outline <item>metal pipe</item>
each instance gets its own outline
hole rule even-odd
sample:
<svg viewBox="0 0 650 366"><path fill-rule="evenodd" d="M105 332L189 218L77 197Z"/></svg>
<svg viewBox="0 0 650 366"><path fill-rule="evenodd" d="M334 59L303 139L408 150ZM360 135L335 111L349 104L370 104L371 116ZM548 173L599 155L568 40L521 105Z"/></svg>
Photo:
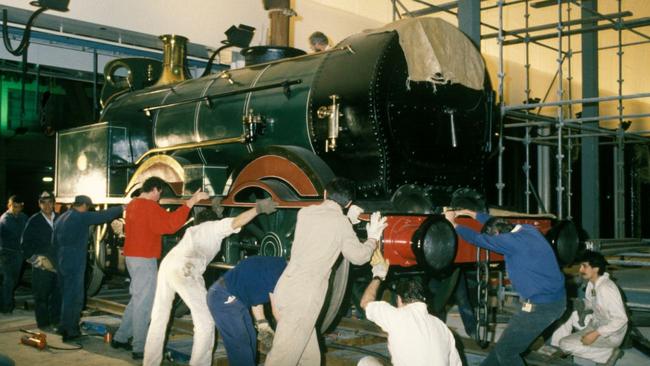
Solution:
<svg viewBox="0 0 650 366"><path fill-rule="evenodd" d="M566 120L566 122L583 122L600 121L613 120L623 118L630 118L630 119L650 117L650 113L642 113L638 114L618 115L612 115L592 117L587 117L571 119Z"/></svg>
<svg viewBox="0 0 650 366"><path fill-rule="evenodd" d="M558 50L553 47L537 41L532 42L541 47L546 48L555 52ZM411 0L413 1L434 8L440 8L440 6L428 3L424 1L420 0ZM503 29L503 27L496 27L484 22L480 22L481 25L493 30ZM439 10L457 17L457 13L454 12L447 9L441 9ZM517 38L523 41L524 37L517 35L513 35ZM410 13L417 16L418 11ZM405 15L407 14L402 14Z"/></svg>
<svg viewBox="0 0 650 366"><path fill-rule="evenodd" d="M646 92L647 93L637 93L619 96L599 97L584 98L569 100L565 100L553 102L522 104L515 105L505 106L503 110L505 111L518 110L529 109L541 107L555 106L564 105L586 103L604 102L611 101L615 101L621 99L633 99L650 98L650 93Z"/></svg>
<svg viewBox="0 0 650 366"><path fill-rule="evenodd" d="M557 205L556 210L558 219L561 220L564 218L563 211L563 196L564 192L563 181L563 162L564 156L562 150L562 145L563 141L562 136L564 120L562 104L557 106L557 131L556 172L556 193ZM562 5L564 0L557 0L558 6L558 12L557 35L559 52L557 58L558 78L557 100L563 100L563 57L562 53L563 47Z"/></svg>
<svg viewBox="0 0 650 366"><path fill-rule="evenodd" d="M397 18L398 16L401 20L401 15L400 15L396 5L396 0L391 0L392 6L392 20L393 22L397 20Z"/></svg>
<svg viewBox="0 0 650 366"><path fill-rule="evenodd" d="M631 42L622 44L622 47L628 47L633 46L646 44L650 43L650 40L645 40L643 41ZM616 48L618 48L618 44L615 44L615 45L600 47L599 46L598 51L606 50ZM582 53L582 50L578 50L573 52L576 54Z"/></svg>
<svg viewBox="0 0 650 366"><path fill-rule="evenodd" d="M614 182L613 186L614 194L614 237L621 238L625 236L625 176L625 153L624 149L625 145L623 142L624 138L624 130L622 129L623 119L623 100L618 98L618 104L617 108L619 116L619 122L617 132L616 144L613 150L614 158L614 172L613 176ZM618 72L617 85L618 83L618 97L622 96L623 82L623 64L622 37L622 29L619 25L623 23L622 18L618 17L617 40L619 46L617 50ZM622 8L622 0L617 0L619 12Z"/></svg>
<svg viewBox="0 0 650 366"><path fill-rule="evenodd" d="M98 116L98 97L97 93L98 81L98 54L96 49L93 49L93 78L92 82L93 86L93 120L96 121Z"/></svg>
<svg viewBox="0 0 650 366"><path fill-rule="evenodd" d="M581 19L570 20L563 23L563 26L568 27L572 25L578 25L599 20L612 19L617 19L621 17L626 17L634 15L629 11L624 11L626 12L621 12L603 15L605 18L597 17L593 17ZM513 35L521 33L526 33L525 38L529 38L529 33L539 31L541 30L556 29L557 25L557 22L541 25L521 28L513 30L509 30L504 32L506 36ZM489 33L480 37L483 39L489 39L494 38L498 36L497 32L493 33Z"/></svg>
<svg viewBox="0 0 650 366"><path fill-rule="evenodd" d="M584 133L580 134L573 134L562 137L568 141L572 139L574 139L586 137L612 137L608 134L602 133ZM551 136L545 136L532 138L531 140L534 141L557 140L557 135L553 135ZM572 129L568 129L566 130L570 130Z"/></svg>
<svg viewBox="0 0 650 366"><path fill-rule="evenodd" d="M510 2L504 1L503 7L504 6L513 5L528 1L529 0L515 0ZM492 5L481 8L482 11L489 10L493 9L498 7L498 5L494 4L496 5Z"/></svg>
<svg viewBox="0 0 650 366"><path fill-rule="evenodd" d="M646 258L650 258L650 253L646 253L630 252L625 252L627 253L623 253L617 254L617 256L626 257L624 256L633 257Z"/></svg>
<svg viewBox="0 0 650 366"><path fill-rule="evenodd" d="M413 14L404 6L400 0L395 0L398 5L400 5L405 12L406 15L410 17L413 17Z"/></svg>
<svg viewBox="0 0 650 366"><path fill-rule="evenodd" d="M621 260L607 260L608 264L612 265L627 266L631 266L650 267L650 261L641 261Z"/></svg>
<svg viewBox="0 0 650 366"><path fill-rule="evenodd" d="M525 162L523 168L527 184L524 193L526 213L530 213L531 178L530 177L530 157L531 127L527 126L525 130L524 144L525 154ZM526 101L530 101L530 66L531 68L530 59L530 42L525 42L525 89ZM525 0L525 8L524 19L526 28L528 28L530 19L529 5L529 1ZM529 32L527 30L524 37L529 38ZM528 114L528 111L524 112Z"/></svg>
<svg viewBox="0 0 650 366"><path fill-rule="evenodd" d="M606 30L613 29L619 27L615 24L607 24L603 25L599 25L592 27L584 27L580 29L573 30L570 32L564 32L563 36L568 36L586 33L589 32L597 32L602 30ZM504 46L514 45L522 43L526 41L535 42L554 38L558 33L548 33L541 35L531 37L527 40L523 39L517 39L509 40L504 42ZM645 17L626 22L623 23L623 27L630 29L636 27L642 27L650 25L650 17Z"/></svg>
<svg viewBox="0 0 650 366"><path fill-rule="evenodd" d="M228 144L239 143L244 143L245 139L242 135L237 137L208 140L200 142L194 142L175 145L170 146L151 149L141 156L138 159L134 164L137 166L148 156L153 154L165 152L170 151L183 150L195 148Z"/></svg>
<svg viewBox="0 0 650 366"><path fill-rule="evenodd" d="M182 105L201 102L210 102L214 99L235 95L283 87L286 88L292 85L301 84L303 80L299 79L290 80L252 87L226 92L220 93L184 100L177 102L156 106L146 107L141 110L148 115L153 111L170 108Z"/></svg>
<svg viewBox="0 0 650 366"><path fill-rule="evenodd" d="M649 309L650 309L650 305L648 304L639 303L631 302L626 302L627 307L630 308Z"/></svg>
<svg viewBox="0 0 650 366"><path fill-rule="evenodd" d="M566 191L566 199L567 211L566 220L572 220L572 175L573 171L572 164L572 157L573 145L572 130L567 128L567 178L565 193ZM570 101L573 97L572 88L572 58L573 52L572 48L571 37L567 37L567 47L568 49L566 54L567 60L567 68L568 74L567 78L568 86L567 85L568 93L568 98ZM567 21L571 22L571 6L567 6ZM573 117L573 110L572 105L568 105L568 115ZM571 31L571 25L568 25L567 30Z"/></svg>
<svg viewBox="0 0 650 366"><path fill-rule="evenodd" d="M502 111L505 105L504 100L504 81L505 75L504 68L503 45L503 0L498 0L498 19L499 25L498 29L499 35L497 39L499 50L499 68L498 77L499 83L498 87L499 97L499 106ZM503 206L503 192L505 185L503 178L503 154L504 150L503 139L503 112L500 114L498 150L498 180L496 186L498 193L498 202L499 206Z"/></svg>
<svg viewBox="0 0 650 366"><path fill-rule="evenodd" d="M585 11L595 15L598 16L602 17L604 15L599 12L598 11L585 6L583 4L579 3L575 0L571 0L571 2L582 9L586 10ZM633 29L626 29L629 31L648 40L650 40L650 36L647 35L637 30ZM614 23L614 21L610 19L605 19L613 23Z"/></svg>
<svg viewBox="0 0 650 366"><path fill-rule="evenodd" d="M510 128L529 127L544 127L555 124L555 121L550 122L546 121L536 121L538 122L533 122L513 123L509 123L504 125L504 128Z"/></svg>
<svg viewBox="0 0 650 366"><path fill-rule="evenodd" d="M509 136L504 136L504 139L510 141L524 142L524 139L519 137ZM538 142L535 144L539 145L548 146L556 146L556 144L551 142Z"/></svg>

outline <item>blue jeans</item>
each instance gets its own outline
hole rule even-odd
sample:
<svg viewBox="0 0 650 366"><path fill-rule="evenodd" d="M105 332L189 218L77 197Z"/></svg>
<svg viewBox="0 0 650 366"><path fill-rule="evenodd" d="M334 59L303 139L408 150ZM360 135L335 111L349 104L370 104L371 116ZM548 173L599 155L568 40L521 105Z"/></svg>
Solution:
<svg viewBox="0 0 650 366"><path fill-rule="evenodd" d="M61 297L59 289L57 274L52 272L36 268L32 268L32 289L34 300L34 307L35 315L38 327L41 328L53 325L58 325L60 320Z"/></svg>
<svg viewBox="0 0 650 366"><path fill-rule="evenodd" d="M227 353L229 365L246 366L255 365L257 340L253 322L248 307L243 304L236 298L233 300L232 296L220 281L210 287L207 297L208 305L216 326L223 340Z"/></svg>
<svg viewBox="0 0 650 366"><path fill-rule="evenodd" d="M84 285L84 280L87 258L87 254L85 250L81 250L77 248L61 246L58 252L58 265L57 270L59 286L62 295L61 308L61 315L59 329L64 334L70 336L75 336L80 335L79 322L80 318L80 314L83 308L85 292Z"/></svg>
<svg viewBox="0 0 650 366"><path fill-rule="evenodd" d="M481 366L491 366L495 365L512 366L525 365L521 355L538 336L564 313L566 306L566 298L552 303L542 304L535 304L533 311L529 312L525 312L520 309L513 315L496 345L486 358L481 364Z"/></svg>
<svg viewBox="0 0 650 366"><path fill-rule="evenodd" d="M19 282L23 259L21 253L17 251L9 250L5 250L0 256L0 269L2 272L2 289L0 295L0 312L11 312L14 308L14 291L16 286Z"/></svg>
<svg viewBox="0 0 650 366"><path fill-rule="evenodd" d="M134 353L143 353L148 329L150 321L157 280L157 258L151 258L131 257L127 256L126 261L127 269L131 279L129 291L132 296L125 310L120 327L113 337L116 341L124 343L128 342L129 338L133 337L132 345Z"/></svg>

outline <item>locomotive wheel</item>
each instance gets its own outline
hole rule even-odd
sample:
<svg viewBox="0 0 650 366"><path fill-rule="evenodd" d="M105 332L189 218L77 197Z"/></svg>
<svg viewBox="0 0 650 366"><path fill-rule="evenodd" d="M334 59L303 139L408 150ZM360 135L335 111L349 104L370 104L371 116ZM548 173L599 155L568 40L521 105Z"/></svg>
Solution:
<svg viewBox="0 0 650 366"><path fill-rule="evenodd" d="M262 214L258 216L242 228L240 233L232 235L225 239L223 246L225 261L230 264L236 264L241 258L241 252L247 250L257 251L256 255L288 257L293 239L295 227L297 211L296 209L278 209L275 213L268 215ZM227 217L235 217L249 208L233 208L228 211Z"/></svg>
<svg viewBox="0 0 650 366"><path fill-rule="evenodd" d="M280 209L269 215L259 215L242 229L240 233L229 236L221 247L226 263L233 259L235 265L240 259L240 250L246 250L257 249L257 255L289 257L297 218L297 209ZM337 315L346 291L349 271L349 264L347 260L341 259L335 265L330 278L328 293L317 324L322 333L329 328L337 318ZM248 209L236 207L228 210L227 217L233 217ZM255 199L260 197L251 197L251 202Z"/></svg>
<svg viewBox="0 0 650 366"><path fill-rule="evenodd" d="M97 263L97 260L102 260L102 253L95 253L95 245L98 240L103 240L103 238L97 239L98 231L98 226L91 226L90 228L89 243L87 261L84 283L86 291L86 297L94 296L100 289L103 282L104 272ZM103 251L104 249L100 243L100 251Z"/></svg>

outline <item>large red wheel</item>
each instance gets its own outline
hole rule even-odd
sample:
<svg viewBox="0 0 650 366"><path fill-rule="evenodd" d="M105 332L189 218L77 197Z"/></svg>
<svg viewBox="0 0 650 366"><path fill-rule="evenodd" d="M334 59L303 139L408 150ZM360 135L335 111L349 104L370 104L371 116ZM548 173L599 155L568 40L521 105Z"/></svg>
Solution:
<svg viewBox="0 0 650 366"><path fill-rule="evenodd" d="M333 174L326 164L310 151L294 147L275 146L259 154L239 170L233 180L233 187L223 202L225 206L230 206L229 215L234 215L252 206L256 199L271 197L280 203L278 211L271 215L261 215L245 226L239 234L231 236L228 244L221 247L228 248L228 253L224 253L225 260L233 262L238 260L236 248L256 252L248 254L283 256L290 260L290 252L293 241L298 209L321 202L325 184L332 178ZM341 259L336 264L332 271L328 293L319 318L318 326L321 331L328 329L336 319L347 288L349 269L349 262Z"/></svg>

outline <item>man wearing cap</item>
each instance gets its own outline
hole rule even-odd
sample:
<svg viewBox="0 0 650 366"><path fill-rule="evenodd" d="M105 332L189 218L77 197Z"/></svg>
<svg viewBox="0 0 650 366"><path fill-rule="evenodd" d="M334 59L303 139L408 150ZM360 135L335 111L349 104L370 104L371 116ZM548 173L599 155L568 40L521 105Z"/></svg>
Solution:
<svg viewBox="0 0 650 366"><path fill-rule="evenodd" d="M508 325L495 346L480 366L505 365L525 365L521 355L539 335L563 314L566 306L566 294L563 275L551 246L534 226L526 224L514 225L505 219L496 217L492 218L488 214L469 210L445 211L445 217L455 228L458 235L469 243L504 255L506 270L514 288L519 293L522 306L510 319ZM484 225L485 234L480 234L468 227L456 223L455 218L462 215L471 217Z"/></svg>
<svg viewBox="0 0 650 366"><path fill-rule="evenodd" d="M57 326L60 318L60 310L61 302L60 291L57 280L57 275L53 265L56 254L53 249L52 238L54 223L58 216L54 211L54 197L50 192L44 191L39 195L38 200L40 211L29 218L23 232L21 244L23 254L32 264L32 289L35 306L35 314L37 325L40 329Z"/></svg>
<svg viewBox="0 0 650 366"><path fill-rule="evenodd" d="M57 254L57 268L58 280L62 295L61 313L59 329L64 342L80 337L79 320L84 301L84 277L86 268L89 236L89 226L103 223L121 216L123 210L123 206L117 206L101 211L93 212L89 210L94 206L89 196L79 195L75 199L71 209L62 214L54 223L53 239Z"/></svg>
<svg viewBox="0 0 650 366"><path fill-rule="evenodd" d="M123 315L122 322L111 343L114 348L121 348L132 351L132 359L142 359L149 325L157 281L157 262L162 253L162 235L172 234L179 230L185 223L192 207L198 202L209 198L207 193L200 191L195 192L191 198L174 211L168 212L158 204L166 182L160 178L154 176L146 179L142 185L142 193L131 201L126 208L124 254L126 258L127 269L131 278L130 287L131 298ZM133 336L132 345L127 341Z"/></svg>
<svg viewBox="0 0 650 366"><path fill-rule="evenodd" d="M7 211L0 216L0 267L3 277L0 296L0 312L5 313L9 313L13 311L14 305L14 290L19 280L23 259L20 249L20 239L28 217L22 212L24 201L16 195L11 195L8 201Z"/></svg>

